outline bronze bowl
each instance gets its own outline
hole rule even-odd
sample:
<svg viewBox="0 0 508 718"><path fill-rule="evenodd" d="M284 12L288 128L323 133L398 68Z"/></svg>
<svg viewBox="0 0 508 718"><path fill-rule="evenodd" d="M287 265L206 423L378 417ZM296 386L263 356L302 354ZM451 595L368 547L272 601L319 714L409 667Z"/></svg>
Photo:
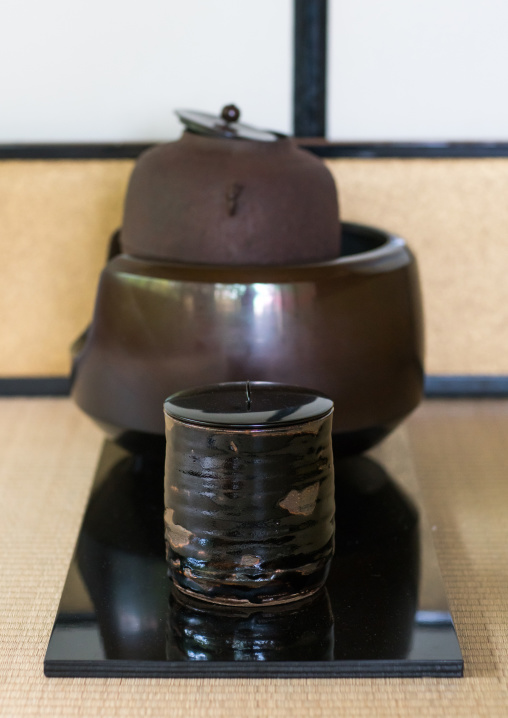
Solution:
<svg viewBox="0 0 508 718"><path fill-rule="evenodd" d="M344 222L341 256L334 260L294 266L218 266L144 260L121 253L108 262L101 275L92 325L73 347L72 394L78 405L119 442L131 448L164 445L163 401L170 394L198 385L249 380L277 382L308 387L327 394L335 403L333 430L336 449L344 455L361 452L379 441L416 407L421 398L423 383L423 334L420 293L416 263L404 240L381 230Z"/></svg>

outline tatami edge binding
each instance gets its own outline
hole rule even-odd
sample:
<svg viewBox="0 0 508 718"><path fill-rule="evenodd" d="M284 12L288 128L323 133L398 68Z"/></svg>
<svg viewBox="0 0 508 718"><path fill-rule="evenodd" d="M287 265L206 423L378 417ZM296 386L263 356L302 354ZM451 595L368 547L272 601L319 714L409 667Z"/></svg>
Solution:
<svg viewBox="0 0 508 718"><path fill-rule="evenodd" d="M425 378L424 395L428 398L501 398L508 397L508 375L429 375ZM0 396L7 397L22 396L26 397L61 396L68 396L70 392L70 378L61 376L59 377L8 377L0 378Z"/></svg>

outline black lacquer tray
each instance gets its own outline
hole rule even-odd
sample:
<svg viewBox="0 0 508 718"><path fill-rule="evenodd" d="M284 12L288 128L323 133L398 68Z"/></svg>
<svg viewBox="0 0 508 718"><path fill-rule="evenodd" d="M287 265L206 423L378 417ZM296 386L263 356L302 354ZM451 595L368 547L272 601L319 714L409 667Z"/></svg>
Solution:
<svg viewBox="0 0 508 718"><path fill-rule="evenodd" d="M131 677L329 677L462 676L463 663L429 531L417 505L377 462L364 456L336 460L336 550L326 587L312 598L289 605L249 610L219 607L186 598L173 589L166 568L163 537L163 459L159 456L130 454L108 440L104 448L55 621L44 664L46 676Z"/></svg>

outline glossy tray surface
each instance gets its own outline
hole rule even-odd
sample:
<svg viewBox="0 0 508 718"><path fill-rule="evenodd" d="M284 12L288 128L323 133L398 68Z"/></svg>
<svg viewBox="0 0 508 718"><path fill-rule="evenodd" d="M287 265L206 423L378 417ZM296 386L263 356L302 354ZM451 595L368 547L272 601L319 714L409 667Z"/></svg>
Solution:
<svg viewBox="0 0 508 718"><path fill-rule="evenodd" d="M167 574L163 537L163 459L131 454L109 441L104 446L91 495L58 610L44 665L46 676L149 677L161 676L200 677L462 676L463 664L429 530L418 506L380 464L365 456L336 460L336 551L325 589L303 602L253 610L218 607L188 598L173 589Z"/></svg>

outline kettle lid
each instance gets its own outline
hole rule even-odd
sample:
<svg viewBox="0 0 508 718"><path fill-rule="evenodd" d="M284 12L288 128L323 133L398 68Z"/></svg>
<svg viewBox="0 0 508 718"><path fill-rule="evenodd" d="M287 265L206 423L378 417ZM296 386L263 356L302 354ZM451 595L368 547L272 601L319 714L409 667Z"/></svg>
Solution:
<svg viewBox="0 0 508 718"><path fill-rule="evenodd" d="M220 116L191 110L175 110L177 115L189 132L206 136L233 139L242 139L266 142L272 142L285 137L278 133L266 130L261 130L238 121L240 117L240 111L234 104L224 106Z"/></svg>

